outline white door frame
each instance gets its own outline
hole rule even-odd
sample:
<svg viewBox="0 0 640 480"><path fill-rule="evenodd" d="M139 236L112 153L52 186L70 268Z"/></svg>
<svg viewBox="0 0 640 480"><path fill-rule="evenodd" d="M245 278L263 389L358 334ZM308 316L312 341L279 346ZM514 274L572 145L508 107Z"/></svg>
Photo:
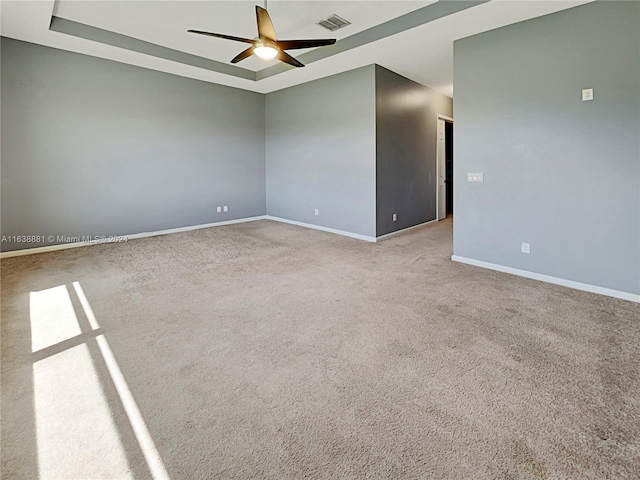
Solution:
<svg viewBox="0 0 640 480"><path fill-rule="evenodd" d="M440 165L439 167L438 150L438 146L439 142L437 136L437 120L443 120L446 122L454 123L453 117L450 117L443 114L437 114L436 119L436 157L435 155L436 163L436 179L435 183L436 187L435 191L436 201L436 221L439 221L439 173ZM445 196L446 194L446 187L445 189Z"/></svg>

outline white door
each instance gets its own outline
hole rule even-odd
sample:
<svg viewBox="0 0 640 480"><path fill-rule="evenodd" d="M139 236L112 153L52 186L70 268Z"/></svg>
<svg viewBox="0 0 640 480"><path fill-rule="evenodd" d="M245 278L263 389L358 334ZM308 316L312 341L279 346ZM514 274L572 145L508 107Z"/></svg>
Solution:
<svg viewBox="0 0 640 480"><path fill-rule="evenodd" d="M438 185L437 183L438 199L437 204L438 212L437 216L438 220L446 219L446 186L445 182L446 178L446 154L445 131L445 121L438 118L437 123L437 169Z"/></svg>

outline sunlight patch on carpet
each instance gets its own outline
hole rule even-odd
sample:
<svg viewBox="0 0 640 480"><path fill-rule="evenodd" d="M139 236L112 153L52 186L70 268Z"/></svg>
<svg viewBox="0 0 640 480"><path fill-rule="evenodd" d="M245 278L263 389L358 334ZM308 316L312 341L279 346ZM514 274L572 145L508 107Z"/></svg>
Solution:
<svg viewBox="0 0 640 480"><path fill-rule="evenodd" d="M34 385L34 396L39 470L41 479L104 478L133 478L121 443L86 344L81 344L36 362L33 367Z"/></svg>
<svg viewBox="0 0 640 480"><path fill-rule="evenodd" d="M44 349L81 334L81 330L66 285L61 285L56 287L30 293L30 312L32 353Z"/></svg>

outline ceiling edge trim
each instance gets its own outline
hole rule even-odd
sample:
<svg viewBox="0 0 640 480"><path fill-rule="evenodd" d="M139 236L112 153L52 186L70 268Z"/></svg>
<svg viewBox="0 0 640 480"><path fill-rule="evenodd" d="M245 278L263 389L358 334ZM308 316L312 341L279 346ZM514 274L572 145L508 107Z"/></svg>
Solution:
<svg viewBox="0 0 640 480"><path fill-rule="evenodd" d="M53 10L49 30L108 45L231 76L256 82L287 72L296 68L285 64L274 65L255 72L251 70L173 49L107 30L56 16ZM297 57L302 63L309 64L330 57L425 24L436 20L491 1L492 0L465 0L447 1L441 0L436 3L421 8L338 41L334 45L315 49Z"/></svg>
<svg viewBox="0 0 640 480"><path fill-rule="evenodd" d="M55 16L52 16L49 30L120 48L200 68L240 78L256 81L256 72L247 69L176 50L103 29Z"/></svg>
<svg viewBox="0 0 640 480"><path fill-rule="evenodd" d="M297 57L302 63L307 64L365 45L414 28L436 20L491 1L492 0L467 0L445 1L441 0L436 3L421 8L338 41L334 45L315 49ZM287 71L292 68L285 64L277 64L258 71L256 75L258 81Z"/></svg>

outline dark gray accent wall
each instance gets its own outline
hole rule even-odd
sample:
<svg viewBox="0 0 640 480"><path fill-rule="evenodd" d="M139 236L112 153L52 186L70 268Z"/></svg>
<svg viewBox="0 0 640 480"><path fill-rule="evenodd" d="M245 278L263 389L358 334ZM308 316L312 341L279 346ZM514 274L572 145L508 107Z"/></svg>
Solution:
<svg viewBox="0 0 640 480"><path fill-rule="evenodd" d="M1 42L2 157L1 195L3 236L32 235L56 236L121 235L209 223L265 214L265 176L264 95L167 74L87 56L3 38ZM35 247L58 242L2 243L2 251ZM229 213L215 213L218 205L229 205Z"/></svg>
<svg viewBox="0 0 640 480"><path fill-rule="evenodd" d="M268 94L266 100L267 214L278 217L372 237L376 235L376 209L375 68L371 65ZM318 217L313 213L316 208L320 211Z"/></svg>
<svg viewBox="0 0 640 480"><path fill-rule="evenodd" d="M631 293L640 294L640 3L607 1L588 4L458 41L454 43L455 146L454 255ZM466 172L484 172L484 183L466 183ZM594 101L581 102L581 89L594 88ZM531 244L531 254L520 253L522 241Z"/></svg>
<svg viewBox="0 0 640 480"><path fill-rule="evenodd" d="M380 66L376 66L376 129L377 139L376 172L376 197L377 236L386 234L432 220L436 219L436 166L437 114L452 116L452 100L427 87L412 81ZM393 213L397 214L397 221L393 221Z"/></svg>

